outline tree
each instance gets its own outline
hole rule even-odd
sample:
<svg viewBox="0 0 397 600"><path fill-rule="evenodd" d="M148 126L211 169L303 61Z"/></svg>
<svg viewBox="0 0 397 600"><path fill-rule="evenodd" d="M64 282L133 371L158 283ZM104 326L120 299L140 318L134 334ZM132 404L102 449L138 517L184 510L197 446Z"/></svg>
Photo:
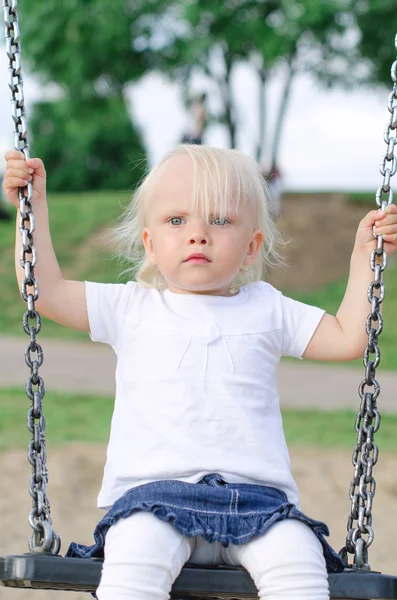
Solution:
<svg viewBox="0 0 397 600"><path fill-rule="evenodd" d="M228 128L231 146L235 147L237 143L238 124L233 93L233 76L237 66L242 63L249 64L258 77L259 132L256 153L258 161L262 158L266 141L266 87L270 78L281 65L285 66L286 80L279 107L271 153L273 162L276 162L283 121L288 103L292 82L298 72L313 70L325 80L323 69L332 69L336 58L341 57L346 47L344 39L347 23L343 18L347 13L347 0L330 0L325 3L306 0L229 0L219 3L208 0L180 0L168 6L169 13L179 14L179 19L186 23L186 28L168 37L168 45L162 49L162 55L168 58L167 68L173 77L180 81L189 79L194 71L198 69L216 85L223 104L223 113L219 118ZM158 25L153 22L153 33ZM334 42L337 37L339 45Z"/></svg>
<svg viewBox="0 0 397 600"><path fill-rule="evenodd" d="M126 85L150 69L156 69L169 74L187 89L193 73L199 71L206 75L217 88L223 107L218 119L225 124L229 132L231 146L236 147L239 127L233 92L233 80L236 69L241 63L248 64L257 75L259 119L256 158L261 160L266 145L271 148L272 161L276 162L284 119L293 81L297 73L311 70L328 85L344 79L347 70L340 67L344 54L351 56L348 37L344 35L349 25L350 0L330 0L323 2L308 0L225 0L221 3L208 0L113 0L110 9L108 0L70 0L61 4L56 0L37 0L34 13L25 5L24 35L32 71L42 74L44 81L55 81L62 87L65 99L118 96L122 99ZM285 83L279 106L274 138L271 145L266 128L266 90L270 77L284 64Z"/></svg>
<svg viewBox="0 0 397 600"><path fill-rule="evenodd" d="M59 100L35 104L30 122L35 149L50 167L53 189L82 189L102 187L122 187L131 185L131 176L125 169L126 159L133 160L136 156L141 162L144 151L140 136L133 126L127 110L124 87L144 73L150 57L150 51L141 51L133 45L134 36L141 30L140 20L148 10L156 10L158 1L148 0L144 3L138 0L113 0L111 4L106 0L70 0L61 3L56 0L38 0L33 4L20 3L20 23L22 34L23 59L30 71L38 75L43 84L57 83ZM139 178L140 174L137 170L134 178ZM100 163L101 169L93 168Z"/></svg>
<svg viewBox="0 0 397 600"><path fill-rule="evenodd" d="M157 11L163 1L159 0L111 0L69 0L61 3L57 0L37 0L34 4L20 3L20 19L24 57L31 72L38 74L43 82L56 82L71 96L76 93L80 98L86 94L91 95L93 85L100 87L102 94L105 90L119 93L126 84L139 78L146 70L150 62L150 50L140 50L133 44L133 40L139 37L144 26L142 21L146 15Z"/></svg>
<svg viewBox="0 0 397 600"><path fill-rule="evenodd" d="M167 52L171 59L168 67L172 76L179 80L189 78L194 70L200 69L217 87L223 106L223 113L219 118L226 126L229 132L231 146L236 147L237 122L232 89L232 79L236 65L241 62L250 62L254 67L262 84L260 93L261 119L262 134L265 124L264 113L265 105L263 91L270 70L279 56L285 52L284 40L272 34L272 26L268 20L269 16L277 10L280 3L276 0L230 0L219 4L209 0L191 0L187 2L181 0L179 5L180 17L186 24L185 31L175 34L175 38L170 40L169 44L175 52ZM168 9L175 11L175 5Z"/></svg>
<svg viewBox="0 0 397 600"><path fill-rule="evenodd" d="M310 73L325 85L346 84L348 79L352 85L354 79L350 76L351 52L354 47L349 35L349 29L352 21L349 10L349 0L332 0L325 3L308 0L300 0L296 2L282 0L275 25L274 33L285 40L286 50L277 62L276 67L284 65L285 79L277 113L275 129L271 152L271 165L276 166L281 137L282 128L287 110L293 80L299 74Z"/></svg>
<svg viewBox="0 0 397 600"><path fill-rule="evenodd" d="M355 24L359 34L357 49L359 53L359 59L362 59L367 67L366 75L364 81L370 83L391 85L390 68L392 64L396 59L397 52L394 43L394 39L397 32L397 13L395 4L387 0L354 0L352 10L355 20Z"/></svg>
<svg viewBox="0 0 397 600"><path fill-rule="evenodd" d="M119 96L109 97L98 97L50 102L37 102L31 120L33 146L35 153L43 159L49 174L48 181L48 189L56 191L81 191L99 189L129 189L140 180L145 170L146 160L140 137L133 126L124 101Z"/></svg>

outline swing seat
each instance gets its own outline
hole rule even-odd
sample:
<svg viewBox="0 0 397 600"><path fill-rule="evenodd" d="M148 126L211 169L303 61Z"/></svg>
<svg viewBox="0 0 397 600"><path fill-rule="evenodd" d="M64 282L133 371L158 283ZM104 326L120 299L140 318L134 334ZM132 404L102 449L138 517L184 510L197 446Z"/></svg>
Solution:
<svg viewBox="0 0 397 600"><path fill-rule="evenodd" d="M102 566L102 559L79 559L43 554L25 554L0 557L0 584L7 587L48 590L83 592L94 592L99 583ZM257 590L251 578L243 568L223 566L213 566L205 567L193 565L188 563L175 582L171 594L172 598L179 598L257 600ZM397 577L382 574L378 572L347 570L342 573L329 575L331 599L358 600L380 600L397 599Z"/></svg>

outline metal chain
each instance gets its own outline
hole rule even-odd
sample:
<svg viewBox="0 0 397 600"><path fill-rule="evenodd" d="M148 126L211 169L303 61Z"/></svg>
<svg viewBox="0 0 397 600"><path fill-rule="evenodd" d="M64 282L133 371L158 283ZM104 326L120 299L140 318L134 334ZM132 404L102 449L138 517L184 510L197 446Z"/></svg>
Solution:
<svg viewBox="0 0 397 600"><path fill-rule="evenodd" d="M27 309L23 317L23 330L31 338L25 350L25 361L31 371L26 384L26 392L31 402L28 418L28 428L32 435L29 447L28 459L32 467L32 475L30 479L29 492L32 499L32 509L29 516L29 522L33 530L29 543L29 551L34 552L58 554L60 547L60 540L53 530L50 512L50 504L46 493L48 480L48 471L46 461L46 425L42 407L44 395L44 382L38 371L43 363L43 351L36 338L41 328L41 318L34 306L39 296L38 284L33 272L36 264L36 249L33 243L33 233L35 225L32 203L32 186L29 182L28 187L19 189L20 209L19 227L22 238L22 245L20 261L25 274L21 287L22 296L27 303ZM29 143L23 89L23 82L21 70L20 40L17 9L17 0L3 0L5 30L6 52L8 59L9 86L11 91L11 103L14 128L14 147L25 155L25 159L29 159Z"/></svg>
<svg viewBox="0 0 397 600"><path fill-rule="evenodd" d="M375 276L368 289L368 299L372 307L366 322L366 331L368 335L368 344L364 351L363 360L365 368L365 377L358 388L361 401L355 424L357 439L352 458L354 473L349 492L351 503L351 510L348 519L346 544L340 553L344 563L348 564L347 553L354 554L353 564L348 566L357 570L371 570L368 561L368 548L374 540L374 531L372 527L372 506L376 488L376 484L372 470L378 459L378 447L374 440L374 434L378 431L380 424L380 414L377 408L377 400L381 388L376 378L376 369L380 362L380 351L378 345L378 338L383 328L383 321L380 310L385 294L385 289L382 277L387 264L387 254L383 247L383 238L374 234L377 244L370 257L370 266ZM376 193L376 203L383 211L393 200L393 192L390 186L390 179L397 171L397 161L394 151L397 140L397 58L391 68L391 76L393 83L393 89L388 98L387 107L390 113L390 118L383 134L387 149L380 163L380 172L384 180ZM397 51L397 35L395 35L395 46Z"/></svg>

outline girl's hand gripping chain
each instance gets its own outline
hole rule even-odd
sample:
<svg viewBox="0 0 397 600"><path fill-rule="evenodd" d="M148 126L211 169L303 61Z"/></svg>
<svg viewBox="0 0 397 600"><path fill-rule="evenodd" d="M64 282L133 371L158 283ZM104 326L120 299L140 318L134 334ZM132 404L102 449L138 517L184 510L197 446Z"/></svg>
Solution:
<svg viewBox="0 0 397 600"><path fill-rule="evenodd" d="M12 150L5 153L6 165L6 170L3 182L3 189L8 200L19 209L19 195L18 191L20 187L25 187L28 183L32 183L33 191L33 196L35 201L46 196L46 173L43 162L37 158L32 158L25 160L24 154L16 150Z"/></svg>
<svg viewBox="0 0 397 600"><path fill-rule="evenodd" d="M384 210L374 210L369 212L360 223L357 231L355 245L355 251L359 252L362 251L368 257L373 249L377 246L374 236L382 235L384 242L383 246L387 254L391 254L397 250L397 205L391 204Z"/></svg>

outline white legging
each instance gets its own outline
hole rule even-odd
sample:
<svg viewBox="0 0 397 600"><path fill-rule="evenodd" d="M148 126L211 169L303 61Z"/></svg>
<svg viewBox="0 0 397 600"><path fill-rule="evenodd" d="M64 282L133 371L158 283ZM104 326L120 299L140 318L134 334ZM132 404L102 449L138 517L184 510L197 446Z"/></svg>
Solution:
<svg viewBox="0 0 397 600"><path fill-rule="evenodd" d="M273 525L267 533L239 546L230 545L226 548L217 543L210 544L201 537L188 538L182 535L167 522L163 522L150 513L139 512L126 519L120 519L107 533L105 547L105 558L100 585L97 592L98 600L169 600L172 585L187 561L197 564L217 564L240 565L246 568L256 585L260 599L329 600L328 579L321 544L308 526L296 520L284 520Z"/></svg>

